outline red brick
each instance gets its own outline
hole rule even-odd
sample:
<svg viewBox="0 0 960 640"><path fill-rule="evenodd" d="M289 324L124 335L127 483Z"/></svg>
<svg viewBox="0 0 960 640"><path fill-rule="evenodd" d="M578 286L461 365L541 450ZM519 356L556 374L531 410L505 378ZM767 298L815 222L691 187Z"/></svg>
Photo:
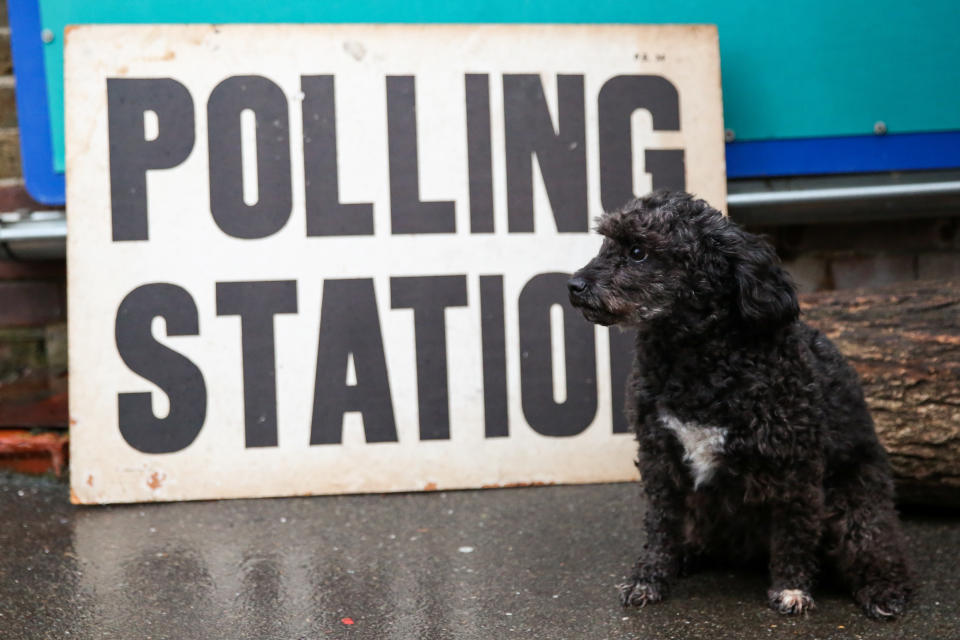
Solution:
<svg viewBox="0 0 960 640"><path fill-rule="evenodd" d="M42 433L36 434L21 430L0 430L0 466L27 473L43 473L52 471L59 476L66 462L68 451L68 435L59 433Z"/></svg>
<svg viewBox="0 0 960 640"><path fill-rule="evenodd" d="M0 326L37 326L65 320L65 291L63 286L56 282L12 281L0 281Z"/></svg>
<svg viewBox="0 0 960 640"><path fill-rule="evenodd" d="M0 329L0 427L34 428L39 427L65 427L68 421L65 340L65 324L61 323L41 328L14 328Z"/></svg>
<svg viewBox="0 0 960 640"><path fill-rule="evenodd" d="M956 224L953 218L919 218L909 220L875 221L852 223L802 225L760 230L769 233L778 249L789 255L811 252L854 251L864 254L935 250L950 248Z"/></svg>
<svg viewBox="0 0 960 640"><path fill-rule="evenodd" d="M783 264L792 277L801 293L815 292L830 288L827 268L828 264L825 258L812 255L804 255Z"/></svg>
<svg viewBox="0 0 960 640"><path fill-rule="evenodd" d="M46 346L46 332L44 328L32 327L16 327L14 328L0 328L0 414L3 410L3 404L11 400L4 395L10 390L10 385L21 380L25 373L32 372L39 372L45 369L47 365ZM23 397L22 392L17 397Z"/></svg>
<svg viewBox="0 0 960 640"><path fill-rule="evenodd" d="M65 282L66 274L65 262L61 260L43 261L26 261L0 260L0 280L51 280Z"/></svg>
<svg viewBox="0 0 960 640"><path fill-rule="evenodd" d="M4 76L0 78L0 127L16 127L18 122L16 109L14 84L12 76Z"/></svg>
<svg viewBox="0 0 960 640"><path fill-rule="evenodd" d="M47 210L52 208L43 205L34 200L29 194L20 178L8 178L4 179L0 179L0 212L9 212L21 209L40 210Z"/></svg>
<svg viewBox="0 0 960 640"><path fill-rule="evenodd" d="M916 279L915 258L912 254L875 254L871 255L853 255L833 257L830 262L830 269L835 289L843 289L880 286L897 282L907 281Z"/></svg>
<svg viewBox="0 0 960 640"><path fill-rule="evenodd" d="M921 279L950 279L960 277L960 252L944 252L942 253L933 253L921 254L918 259L918 277Z"/></svg>
<svg viewBox="0 0 960 640"><path fill-rule="evenodd" d="M0 75L7 75L11 74L13 70L10 43L10 31L9 27L0 27Z"/></svg>
<svg viewBox="0 0 960 640"><path fill-rule="evenodd" d="M36 428L41 427L52 428L56 427L65 428L69 420L68 411L68 398L65 392L44 396L38 399L26 400L19 402L8 401L0 411L0 427ZM3 395L12 395L12 391Z"/></svg>
<svg viewBox="0 0 960 640"><path fill-rule="evenodd" d="M14 128L8 128L6 129L0 129L0 178L12 178L21 176L21 170L19 140L18 130Z"/></svg>
<svg viewBox="0 0 960 640"><path fill-rule="evenodd" d="M67 385L68 379L66 375L53 376L41 366L10 381L0 383L0 427L31 428L68 427L68 406Z"/></svg>

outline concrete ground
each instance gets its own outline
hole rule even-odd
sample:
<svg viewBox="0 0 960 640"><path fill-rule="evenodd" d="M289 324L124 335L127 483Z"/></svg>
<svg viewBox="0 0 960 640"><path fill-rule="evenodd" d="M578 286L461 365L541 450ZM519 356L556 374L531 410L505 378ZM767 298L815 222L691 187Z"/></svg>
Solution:
<svg viewBox="0 0 960 640"><path fill-rule="evenodd" d="M71 507L64 483L9 475L0 477L0 638L230 639L400 638L527 639L847 638L960 639L960 515L909 514L905 520L922 583L916 604L900 622L880 623L867 620L844 593L823 586L816 592L818 608L808 617L788 619L766 609L764 575L750 572L707 572L679 581L669 601L637 611L619 607L615 585L623 580L639 547L642 507L638 485L630 484L429 493L91 507Z"/></svg>

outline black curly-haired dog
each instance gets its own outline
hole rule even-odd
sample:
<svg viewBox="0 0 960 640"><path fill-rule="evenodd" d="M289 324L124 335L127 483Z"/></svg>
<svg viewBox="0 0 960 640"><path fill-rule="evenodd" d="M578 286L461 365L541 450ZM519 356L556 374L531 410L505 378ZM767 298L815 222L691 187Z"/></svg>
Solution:
<svg viewBox="0 0 960 640"><path fill-rule="evenodd" d="M825 335L800 321L795 288L769 244L738 226L706 203L683 193L657 192L600 218L597 229L605 238L598 255L568 281L571 302L593 323L637 328L636 354L627 394L627 412L639 442L638 466L648 503L645 519L646 543L629 582L621 587L622 604L641 606L661 600L681 569L703 558L768 559L771 582L768 594L770 607L785 614L804 613L815 605L810 593L822 561L851 587L855 601L874 619L901 615L912 591L904 540L894 506L891 473L883 447L879 444L856 374Z"/></svg>

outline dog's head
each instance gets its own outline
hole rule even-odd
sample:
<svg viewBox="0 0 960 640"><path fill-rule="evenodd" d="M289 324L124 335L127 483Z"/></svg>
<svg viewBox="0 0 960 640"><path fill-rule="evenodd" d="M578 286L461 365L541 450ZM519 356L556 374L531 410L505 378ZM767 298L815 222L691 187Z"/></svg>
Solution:
<svg viewBox="0 0 960 640"><path fill-rule="evenodd" d="M702 200L697 200L688 194L661 191L631 202L619 210L605 214L598 220L597 231L605 237L600 251L588 264L575 273L568 283L571 302L592 322L605 325L646 326L660 319L690 328L705 321L739 323L756 330L773 329L796 319L799 311L794 285L779 263L773 248L760 237L745 231Z"/></svg>

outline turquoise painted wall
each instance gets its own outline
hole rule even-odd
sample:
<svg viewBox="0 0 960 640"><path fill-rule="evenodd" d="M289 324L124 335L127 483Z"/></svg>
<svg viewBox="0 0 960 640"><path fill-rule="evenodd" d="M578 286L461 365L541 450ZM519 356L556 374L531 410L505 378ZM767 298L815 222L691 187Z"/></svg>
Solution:
<svg viewBox="0 0 960 640"><path fill-rule="evenodd" d="M724 2L693 0L477 0L459 3L448 0L290 0L270 2L259 0L40 0L42 24L56 36L44 49L55 166L63 172L63 29L66 25L88 23L392 22L483 23L487 22L626 23L713 23L719 29L726 126L741 140L781 139L871 134L875 122L883 120L891 133L960 130L960 0L805 0L731 0Z"/></svg>

